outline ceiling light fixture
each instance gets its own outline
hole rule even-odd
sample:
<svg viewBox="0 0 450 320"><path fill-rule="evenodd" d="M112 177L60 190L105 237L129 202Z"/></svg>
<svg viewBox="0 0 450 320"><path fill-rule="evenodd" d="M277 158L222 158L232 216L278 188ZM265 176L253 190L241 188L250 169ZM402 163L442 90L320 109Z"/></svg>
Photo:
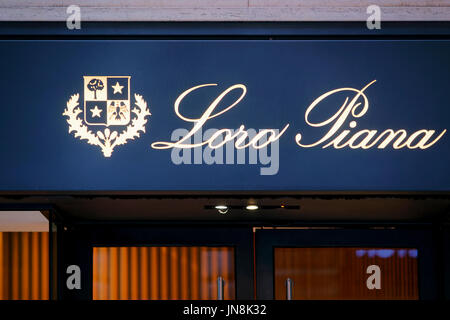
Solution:
<svg viewBox="0 0 450 320"><path fill-rule="evenodd" d="M259 209L258 205L252 204L250 204L246 206L246 209L250 211L254 211Z"/></svg>
<svg viewBox="0 0 450 320"><path fill-rule="evenodd" d="M223 205L217 205L216 204L215 209L217 209L219 213L224 214L226 214L227 213L229 208L227 207L229 206Z"/></svg>

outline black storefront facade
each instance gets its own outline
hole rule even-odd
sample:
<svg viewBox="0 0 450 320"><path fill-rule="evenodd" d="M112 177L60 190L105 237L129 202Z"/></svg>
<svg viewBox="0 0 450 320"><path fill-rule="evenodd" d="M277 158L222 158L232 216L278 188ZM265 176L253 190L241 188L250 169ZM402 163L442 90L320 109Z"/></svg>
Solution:
<svg viewBox="0 0 450 320"><path fill-rule="evenodd" d="M441 300L450 298L450 235L448 227L450 176L448 165L450 159L448 91L450 84L450 29L447 23L420 23L386 23L382 30L368 30L360 23L86 23L82 30L70 31L55 23L5 23L1 25L1 93L3 98L0 136L2 147L0 194L1 210L44 210L50 221L50 290L52 299L75 300L284 299L389 299Z"/></svg>

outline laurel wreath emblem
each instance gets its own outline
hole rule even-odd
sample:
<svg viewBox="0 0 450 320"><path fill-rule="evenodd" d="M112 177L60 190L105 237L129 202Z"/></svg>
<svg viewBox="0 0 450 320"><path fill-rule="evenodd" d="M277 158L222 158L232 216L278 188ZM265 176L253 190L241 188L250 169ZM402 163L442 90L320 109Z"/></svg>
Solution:
<svg viewBox="0 0 450 320"><path fill-rule="evenodd" d="M122 133L119 134L117 131L111 131L108 127L103 131L97 131L94 135L78 116L82 111L78 106L79 95L78 93L71 96L66 105L63 115L68 117L67 122L69 125L69 134L73 132L75 137L81 140L87 140L88 144L99 146L102 150L104 157L111 157L113 150L116 146L126 144L129 139L133 140L140 137L140 132L145 133L145 126L147 122L146 117L151 115L146 103L142 96L134 93L136 107L131 110L136 116Z"/></svg>

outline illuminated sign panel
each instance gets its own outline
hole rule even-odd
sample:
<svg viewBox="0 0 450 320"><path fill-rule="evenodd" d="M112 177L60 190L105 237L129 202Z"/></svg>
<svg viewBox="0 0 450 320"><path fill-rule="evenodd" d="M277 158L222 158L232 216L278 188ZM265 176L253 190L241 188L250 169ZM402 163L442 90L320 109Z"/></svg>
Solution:
<svg viewBox="0 0 450 320"><path fill-rule="evenodd" d="M450 110L447 95L450 84L450 42L442 40L424 41L187 41L0 41L0 49L5 58L0 61L0 91L3 101L0 122L0 139L3 152L0 169L0 191L174 190L306 190L450 191L450 144L447 131L450 125Z"/></svg>

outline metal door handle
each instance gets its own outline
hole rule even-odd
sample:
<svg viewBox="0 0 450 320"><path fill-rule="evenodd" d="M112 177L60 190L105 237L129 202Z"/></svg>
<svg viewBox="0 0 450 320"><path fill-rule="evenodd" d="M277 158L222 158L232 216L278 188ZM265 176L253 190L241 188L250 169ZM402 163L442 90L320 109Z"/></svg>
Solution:
<svg viewBox="0 0 450 320"><path fill-rule="evenodd" d="M292 300L293 286L293 281L289 278L287 278L286 281L286 300Z"/></svg>
<svg viewBox="0 0 450 320"><path fill-rule="evenodd" d="M224 294L224 281L222 277L220 275L217 279L217 300L223 300Z"/></svg>

